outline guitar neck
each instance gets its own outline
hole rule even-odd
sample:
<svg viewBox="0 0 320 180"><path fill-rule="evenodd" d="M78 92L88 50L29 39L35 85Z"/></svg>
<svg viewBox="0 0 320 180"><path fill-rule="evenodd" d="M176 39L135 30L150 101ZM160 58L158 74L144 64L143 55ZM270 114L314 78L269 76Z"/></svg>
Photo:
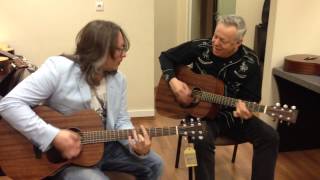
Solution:
<svg viewBox="0 0 320 180"><path fill-rule="evenodd" d="M13 60L19 59L19 57L5 51L0 50L0 54L1 54Z"/></svg>
<svg viewBox="0 0 320 180"><path fill-rule="evenodd" d="M133 136L133 129L127 129L123 130L115 130L95 131L84 131L80 132L81 139L81 143L84 144L102 143L105 142L128 139L128 136ZM164 128L145 128L148 133L150 137L155 137L164 136L175 135L179 133L178 131L178 127L168 127ZM139 128L135 129L137 133L142 134L142 129Z"/></svg>
<svg viewBox="0 0 320 180"><path fill-rule="evenodd" d="M23 60L19 57L10 53L9 53L5 51L0 50L0 55L3 55L7 57L12 60L13 63L10 64L15 68L27 68L28 66L28 64Z"/></svg>
<svg viewBox="0 0 320 180"><path fill-rule="evenodd" d="M211 93L203 91L195 90L193 90L193 94L194 94L202 101L228 106L232 107L236 107L236 103L240 100L239 99L228 97ZM244 102L249 110L253 112L261 112L265 113L266 111L267 106L258 104L254 102L245 101L241 101Z"/></svg>

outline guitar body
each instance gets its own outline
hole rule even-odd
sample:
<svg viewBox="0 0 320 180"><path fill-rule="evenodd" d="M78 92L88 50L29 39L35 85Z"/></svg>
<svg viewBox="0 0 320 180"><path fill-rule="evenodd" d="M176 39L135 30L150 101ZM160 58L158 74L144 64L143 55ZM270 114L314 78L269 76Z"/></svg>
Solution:
<svg viewBox="0 0 320 180"><path fill-rule="evenodd" d="M172 118L183 118L187 115L191 115L197 117L208 117L213 118L219 110L219 106L217 104L213 104L208 102L201 101L194 106L186 108L180 106L179 102L177 102L175 96L172 92L170 87L167 81L161 76L157 90L156 95L156 108L158 113ZM190 88L198 88L201 90L209 92L216 94L223 95L224 93L224 84L222 81L215 78L211 75L195 74L191 69L186 66L179 66L176 71L176 77L180 80L188 84Z"/></svg>
<svg viewBox="0 0 320 180"><path fill-rule="evenodd" d="M298 54L296 55L286 56L285 59L284 65L284 69L285 71L294 73L312 75L320 75L320 56L304 54Z"/></svg>
<svg viewBox="0 0 320 180"><path fill-rule="evenodd" d="M99 162L102 157L104 149L103 143L91 144L85 144L81 153L76 159L69 161L63 160L59 162L52 162L50 159L54 158L48 153L41 153L40 159L36 158L34 148L30 141L9 125L6 121L1 119L0 122L0 166L6 175L16 180L23 179L36 179L38 180L55 173L67 164L73 164L81 166L92 166ZM76 128L82 131L88 131L103 130L101 119L93 110L86 110L69 116L65 116L45 106L40 106L34 109L36 113L48 123L53 125L62 129Z"/></svg>

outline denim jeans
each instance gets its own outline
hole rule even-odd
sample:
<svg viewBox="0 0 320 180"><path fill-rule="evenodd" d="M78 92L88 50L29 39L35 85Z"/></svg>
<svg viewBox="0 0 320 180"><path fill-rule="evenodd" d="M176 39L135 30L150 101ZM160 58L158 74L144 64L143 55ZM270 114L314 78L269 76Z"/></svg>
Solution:
<svg viewBox="0 0 320 180"><path fill-rule="evenodd" d="M215 153L215 147L214 140L217 136L222 135L227 136L240 142L250 142L253 146L252 174L251 177L252 180L274 180L274 175L275 167L278 151L279 140L279 136L277 132L270 126L265 123L261 120L254 116L250 120L237 121L230 128L225 121L217 119L217 120L207 120L208 134L207 138L203 140L194 140L196 152L197 157L198 165L195 169L196 180L214 180L215 178L214 167L215 169L215 161L214 157Z"/></svg>
<svg viewBox="0 0 320 180"><path fill-rule="evenodd" d="M143 157L139 157L133 154L125 147L121 143L114 141L116 142L111 142L105 143L105 149L103 158L99 164L95 167L88 168L76 166L70 166L66 168L56 175L53 179L70 180L106 180L110 179L102 172L107 171L116 171L125 172L131 174L135 176L137 180L159 180L162 173L163 165L162 160L159 155L152 151L147 155Z"/></svg>

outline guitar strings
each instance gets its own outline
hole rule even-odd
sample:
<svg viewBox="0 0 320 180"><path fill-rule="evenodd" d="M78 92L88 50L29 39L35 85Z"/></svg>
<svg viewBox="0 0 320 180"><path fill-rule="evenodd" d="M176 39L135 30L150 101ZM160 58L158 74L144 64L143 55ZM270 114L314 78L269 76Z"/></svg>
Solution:
<svg viewBox="0 0 320 180"><path fill-rule="evenodd" d="M80 132L81 139L81 143L83 144L87 144L101 142L105 142L117 140L122 139L126 139L130 133L131 135L133 129L127 129L125 130L119 130L99 131L84 131ZM167 135L176 134L176 127L169 127L165 128L147 128L147 132L148 131L150 136L154 137L155 136ZM138 127L137 131L141 133L143 131L139 128Z"/></svg>

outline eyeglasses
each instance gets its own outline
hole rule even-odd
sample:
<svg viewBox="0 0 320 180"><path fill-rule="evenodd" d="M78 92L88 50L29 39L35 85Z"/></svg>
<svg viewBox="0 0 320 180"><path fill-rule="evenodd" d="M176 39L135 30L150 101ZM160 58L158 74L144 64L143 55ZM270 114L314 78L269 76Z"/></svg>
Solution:
<svg viewBox="0 0 320 180"><path fill-rule="evenodd" d="M122 54L126 53L128 50L128 48L126 47L118 48L120 47L115 47L116 48L114 49Z"/></svg>

